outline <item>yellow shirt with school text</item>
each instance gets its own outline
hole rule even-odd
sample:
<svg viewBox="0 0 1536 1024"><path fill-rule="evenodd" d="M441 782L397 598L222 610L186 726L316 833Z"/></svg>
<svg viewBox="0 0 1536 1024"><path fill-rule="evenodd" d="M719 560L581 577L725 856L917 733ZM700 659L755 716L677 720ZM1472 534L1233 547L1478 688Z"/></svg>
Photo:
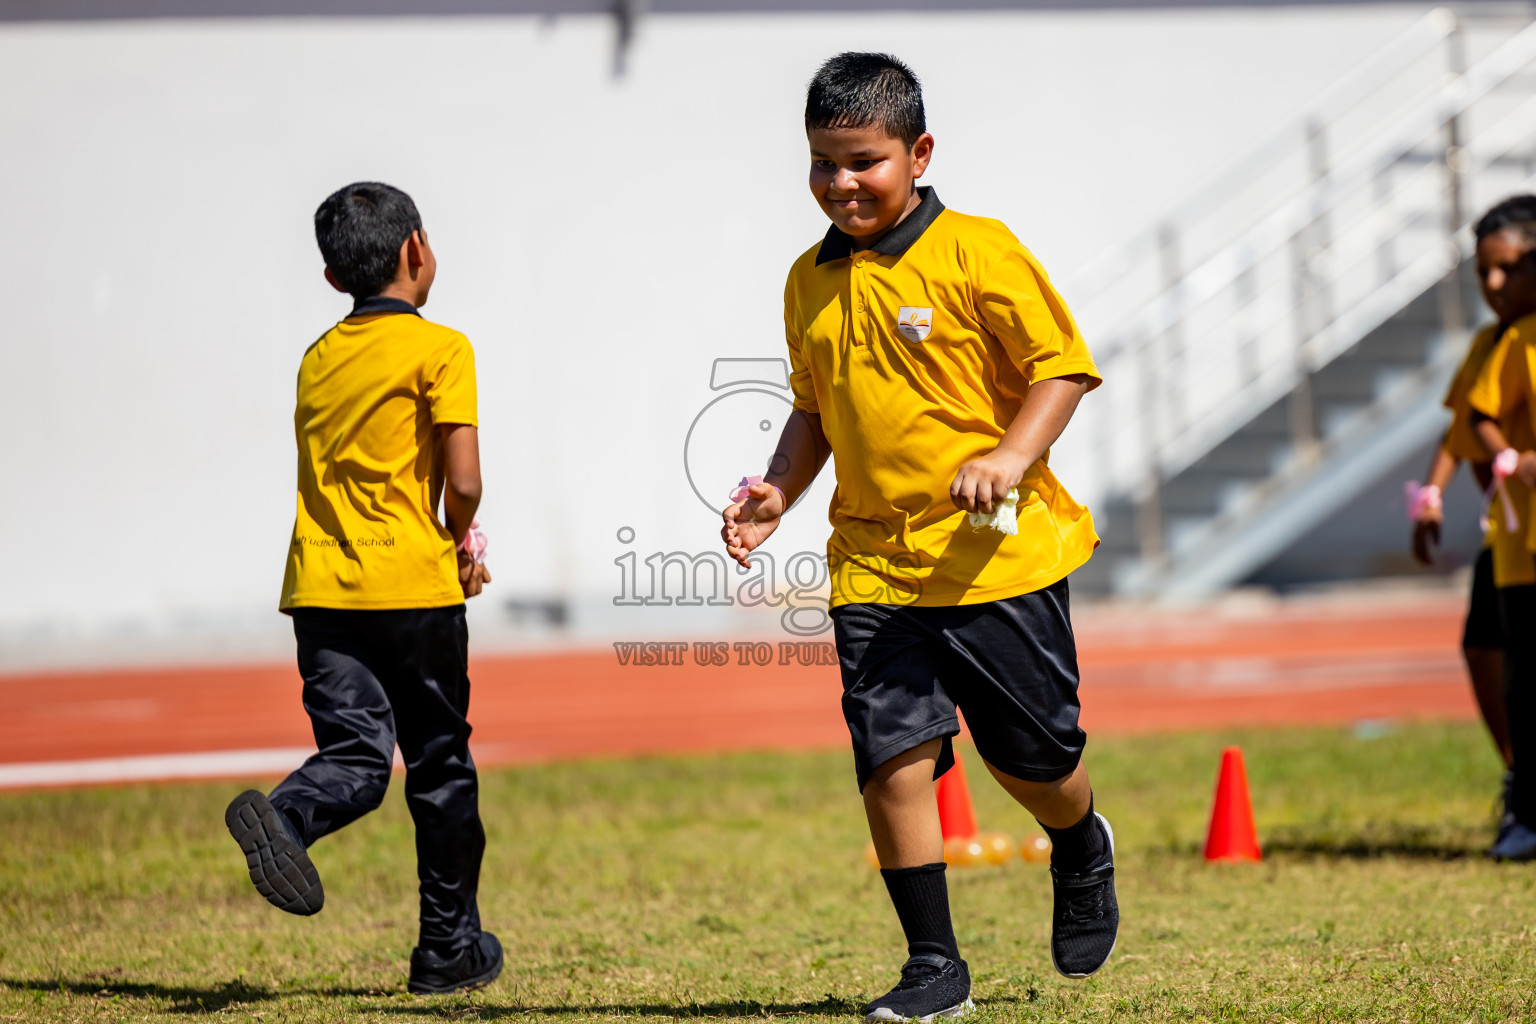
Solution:
<svg viewBox="0 0 1536 1024"><path fill-rule="evenodd" d="M821 246L810 249L793 265L785 288L785 320L796 409L817 415L834 454L837 486L828 511L833 530L828 546L832 606L868 602L928 606L963 605L1004 599L1050 586L1087 561L1098 542L1090 514L1059 484L1043 457L1028 470L1019 488L1017 537L973 526L951 500L949 486L962 464L994 451L1034 381L1083 373L1099 384L1098 371L1070 313L1036 260L1002 223L946 210L930 197L940 211L902 252L857 251L818 263Z"/></svg>
<svg viewBox="0 0 1536 1024"><path fill-rule="evenodd" d="M404 609L448 606L463 603L452 536L435 515L443 486L443 452L437 426L448 424L477 425L477 402L473 350L464 335L406 312L344 319L313 344L304 355L298 375L295 429L298 451L297 509L280 604L280 608Z"/></svg>
<svg viewBox="0 0 1536 1024"><path fill-rule="evenodd" d="M1520 452L1536 449L1536 408L1531 401L1532 375L1536 368L1536 315L1517 320L1499 338L1467 395L1470 407L1498 421L1507 441ZM1498 588L1536 584L1536 518L1532 493L1517 477L1511 477L1504 482L1519 521L1515 530L1506 528L1502 501L1496 494L1488 510L1490 545L1492 549L1495 583Z"/></svg>

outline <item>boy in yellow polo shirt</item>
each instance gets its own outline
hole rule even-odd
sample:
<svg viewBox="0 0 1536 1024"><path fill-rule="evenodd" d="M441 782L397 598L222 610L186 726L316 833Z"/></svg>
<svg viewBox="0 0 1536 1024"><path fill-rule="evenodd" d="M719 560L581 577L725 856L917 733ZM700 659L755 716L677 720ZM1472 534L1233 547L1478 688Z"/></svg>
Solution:
<svg viewBox="0 0 1536 1024"><path fill-rule="evenodd" d="M416 826L420 904L420 936L410 962L409 989L440 994L488 984L500 972L504 955L495 935L481 930L476 895L485 837L478 813L476 771L469 749L466 599L477 594L490 575L466 550L481 492L473 352L465 336L420 317L435 277L436 261L410 196L385 184L350 184L324 200L314 218L327 281L355 299L352 312L305 351L298 375L295 431L298 449L297 510L279 607L293 618L305 705L319 750L268 795L248 790L229 804L225 823L241 847L256 889L281 910L307 915L320 911L325 895L307 849L316 841L379 806L387 788L397 742L404 758L406 800Z"/></svg>
<svg viewBox="0 0 1536 1024"><path fill-rule="evenodd" d="M949 911L933 780L949 768L961 708L986 765L1005 789L1040 821L1053 840L1053 963L1068 978L1097 972L1112 951L1118 928L1111 831L1093 808L1078 725L1077 670L1065 577L1088 559L1097 542L1090 515L1057 481L1046 464L1048 451L1099 374L1071 316L1034 258L1002 224L946 210L932 189L915 187L933 155L918 82L906 65L884 54L845 53L824 63L809 86L805 118L811 158L810 187L833 226L791 269L785 289L785 319L795 403L764 481L724 511L727 552L745 565L834 452L838 485L830 509L831 604L858 782L887 887L908 941L909 956L896 987L865 1007L868 1020L958 1015L970 1007L968 967L959 955Z"/></svg>
<svg viewBox="0 0 1536 1024"><path fill-rule="evenodd" d="M1488 513L1493 529L1493 571L1499 599L1504 638L1505 699L1512 759L1507 818L1488 854L1495 859L1517 861L1536 860L1536 556L1536 517L1532 513L1532 488L1536 486L1536 402L1532 401L1536 348L1536 196L1516 196L1492 208L1476 225L1478 272L1484 297L1499 319L1500 338L1469 393L1473 427L1491 456L1497 491Z"/></svg>

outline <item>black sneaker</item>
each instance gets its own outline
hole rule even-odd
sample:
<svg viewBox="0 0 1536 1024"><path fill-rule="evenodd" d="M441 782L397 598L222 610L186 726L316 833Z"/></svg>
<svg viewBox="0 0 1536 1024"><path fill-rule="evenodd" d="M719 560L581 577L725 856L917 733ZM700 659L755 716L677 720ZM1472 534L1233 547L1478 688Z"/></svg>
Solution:
<svg viewBox="0 0 1536 1024"><path fill-rule="evenodd" d="M227 828L246 856L250 876L258 891L273 905L290 913L307 916L320 912L324 903L324 892L316 870L305 849L291 838L280 815L273 809L265 795L254 789L238 795L227 808L225 818Z"/></svg>
<svg viewBox="0 0 1536 1024"><path fill-rule="evenodd" d="M490 932L481 932L479 940L452 958L446 958L431 950L420 947L414 949L411 957L408 991L420 994L444 994L480 988L494 981L501 972L504 960L502 947L497 937Z"/></svg>
<svg viewBox="0 0 1536 1024"><path fill-rule="evenodd" d="M1054 904L1051 946L1052 962L1059 973L1069 978L1086 978L1098 971L1110 957L1116 942L1119 918L1113 875L1114 842L1112 829L1102 815L1094 813L1105 833L1108 851L1101 864L1081 874L1065 875L1051 867L1054 892Z"/></svg>
<svg viewBox="0 0 1536 1024"><path fill-rule="evenodd" d="M1536 860L1536 831L1517 820L1511 820L1507 827L1502 829L1498 838L1487 854L1491 858L1498 861L1525 862Z"/></svg>
<svg viewBox="0 0 1536 1024"><path fill-rule="evenodd" d="M870 1022L881 1020L912 1020L928 1023L937 1017L959 1017L975 1007L969 997L970 981L966 963L962 960L951 960L938 954L924 954L911 956L902 967L901 980L890 992L868 1004L865 1009L865 1020Z"/></svg>

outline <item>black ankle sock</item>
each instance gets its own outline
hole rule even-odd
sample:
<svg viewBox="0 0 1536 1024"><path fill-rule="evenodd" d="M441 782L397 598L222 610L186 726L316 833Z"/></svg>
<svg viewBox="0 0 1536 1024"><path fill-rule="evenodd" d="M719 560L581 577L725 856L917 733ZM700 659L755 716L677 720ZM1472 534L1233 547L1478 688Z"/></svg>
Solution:
<svg viewBox="0 0 1536 1024"><path fill-rule="evenodd" d="M1096 866L1108 854L1107 839L1094 813L1092 799L1090 795L1090 805L1083 818L1073 825L1061 830L1041 825L1052 842L1051 865L1064 874L1079 874Z"/></svg>
<svg viewBox="0 0 1536 1024"><path fill-rule="evenodd" d="M932 953L959 961L959 954L951 922L944 862L913 867L880 870L907 939L909 955Z"/></svg>

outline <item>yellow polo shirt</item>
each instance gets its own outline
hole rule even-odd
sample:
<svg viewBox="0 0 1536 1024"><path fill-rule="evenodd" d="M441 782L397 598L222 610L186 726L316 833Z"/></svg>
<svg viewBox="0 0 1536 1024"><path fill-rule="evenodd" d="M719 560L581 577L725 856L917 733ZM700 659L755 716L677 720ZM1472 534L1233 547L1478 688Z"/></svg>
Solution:
<svg viewBox="0 0 1536 1024"><path fill-rule="evenodd" d="M1536 315L1517 320L1499 338L1467 395L1470 407L1496 420L1509 443L1519 451L1536 450L1536 406L1531 400L1533 374L1536 370ZM1504 481L1519 518L1519 527L1512 532L1505 527L1502 502L1496 495L1489 509L1490 535L1496 586L1503 587L1536 584L1536 518L1533 514L1533 493L1516 477Z"/></svg>
<svg viewBox="0 0 1536 1024"><path fill-rule="evenodd" d="M478 425L473 351L464 335L422 319L407 302L369 298L306 350L298 375L295 429L298 451L297 509L279 608L406 609L462 604L454 541L435 513L442 492L444 464L438 425Z"/></svg>
<svg viewBox="0 0 1536 1024"><path fill-rule="evenodd" d="M828 545L832 607L855 602L936 606L970 604L1004 599L1050 586L1087 561L1098 542L1090 514L1058 483L1043 457L1029 469L1019 487L1018 536L972 526L950 499L950 485L962 464L994 451L1034 381L1078 374L1101 378L1070 314L1032 255L1001 223L946 210L932 189L923 188L921 205L868 250L853 251L851 238L835 228L794 263L785 286L785 321L796 409L817 415L834 454L837 485L828 513L834 531Z"/></svg>

